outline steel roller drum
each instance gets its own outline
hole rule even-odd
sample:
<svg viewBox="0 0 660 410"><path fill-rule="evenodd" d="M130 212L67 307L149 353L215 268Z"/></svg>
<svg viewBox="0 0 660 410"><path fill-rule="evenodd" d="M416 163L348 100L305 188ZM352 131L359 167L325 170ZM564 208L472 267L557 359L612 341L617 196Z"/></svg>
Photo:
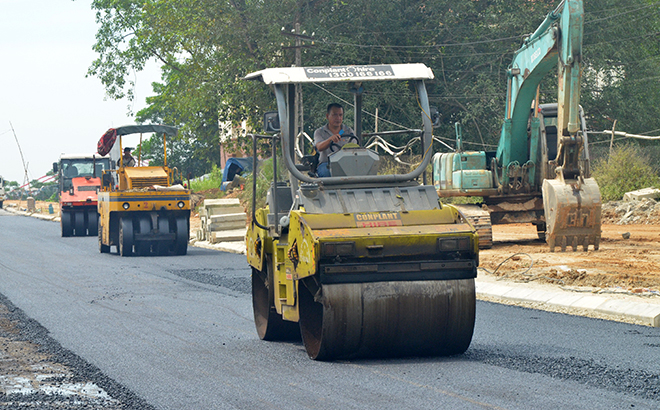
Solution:
<svg viewBox="0 0 660 410"><path fill-rule="evenodd" d="M589 245L594 245L594 250L598 250L601 234L601 198L599 188L594 178L587 178L579 185L576 180L568 180L564 181L560 179L545 180L542 189L547 230L546 239L551 250L554 251L555 246L561 246L561 251L565 251L567 246L571 246L575 252L579 245L583 245L583 251L587 251Z"/></svg>
<svg viewBox="0 0 660 410"><path fill-rule="evenodd" d="M318 360L330 360L340 358L412 356L434 356L458 354L464 352L471 342L474 326L476 301L474 279L461 280L357 283L323 285L317 303L309 291L301 285L300 300L300 326L304 345L310 358Z"/></svg>

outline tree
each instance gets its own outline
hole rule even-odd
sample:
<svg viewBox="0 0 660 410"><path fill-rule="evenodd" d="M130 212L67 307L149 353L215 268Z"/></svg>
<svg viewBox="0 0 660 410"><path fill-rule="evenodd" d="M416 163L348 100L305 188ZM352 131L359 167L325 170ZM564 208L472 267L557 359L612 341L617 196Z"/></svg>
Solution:
<svg viewBox="0 0 660 410"><path fill-rule="evenodd" d="M140 119L152 119L158 117L167 123L180 124L182 133L200 139L209 152L213 152L218 142L218 122L228 122L236 124L247 118L253 119L262 114L257 107L272 106L268 90L239 79L247 73L265 67L265 61L272 64L285 63L278 56L279 27L283 24L276 19L282 17L281 10L293 11L298 5L295 1L273 2L202 0L198 1L183 0L175 1L95 0L91 6L98 11L97 20L101 25L94 48L100 56L91 66L88 74L98 76L104 84L110 96L117 98L127 95L131 99L130 84L125 81L130 70L140 70L150 58L156 58L164 65L163 84L154 85L159 97L152 98L150 109L140 113Z"/></svg>
<svg viewBox="0 0 660 410"><path fill-rule="evenodd" d="M157 95L149 100L149 107L138 114L139 120L178 124L185 140L202 144L194 153L210 166L215 159L221 123L239 124L244 120L259 130L263 112L274 109L274 98L266 86L241 79L248 73L268 67L292 65L295 60L294 37L282 35L282 29L289 34L297 21L315 40L304 39L303 65L377 64L423 62L432 68L437 79L427 84L432 104L439 108L442 123L435 135L454 141L453 123L461 121L467 149L493 149L499 138L506 97L506 71L524 36L532 33L548 13L560 3L535 0L405 0L348 2L339 0L284 0L277 2L256 0L93 0L100 26L94 48L99 56L89 69L89 75L99 76L111 97L131 96L130 71L141 69L150 58L163 63L162 83L153 85ZM660 128L660 118L653 110L660 102L660 81L655 81L660 63L657 36L660 26L660 6L654 0L585 0L584 63L582 103L592 128L605 129L612 123L604 117L618 119L620 127L634 133ZM365 110L387 116L395 123L419 122L417 108L399 95L409 91L404 83L370 90L380 101L367 103ZM347 87L340 85L323 89L311 87L305 93L306 132L323 124L326 103L336 100L352 101ZM541 84L541 102L556 101L556 76L550 76ZM235 149L244 150L250 142L238 138ZM365 128L374 127L373 120L366 116Z"/></svg>
<svg viewBox="0 0 660 410"><path fill-rule="evenodd" d="M643 133L651 131L660 132L660 118L655 107L660 107L660 75L660 48L657 38L660 33L660 8L656 1L640 0L626 2L611 0L589 2L590 7L585 24L585 57L588 68L584 71L582 101L591 129L600 130L611 129L614 120L617 120L617 130L624 130L631 133ZM592 142L604 141L592 150L596 157L607 157L609 150L609 136L591 137ZM660 158L660 151L656 144L641 141L640 145L655 158Z"/></svg>
<svg viewBox="0 0 660 410"><path fill-rule="evenodd" d="M203 160L201 155L195 153L202 151L202 143L196 139L176 138L167 141L168 152L167 159L167 163L170 168L177 168L182 174L185 179L189 174L193 176L203 175L211 170L213 167ZM152 166L164 166L164 158L163 139L161 135L154 134L148 139L142 142L135 152L136 156L140 156L140 159L149 161Z"/></svg>

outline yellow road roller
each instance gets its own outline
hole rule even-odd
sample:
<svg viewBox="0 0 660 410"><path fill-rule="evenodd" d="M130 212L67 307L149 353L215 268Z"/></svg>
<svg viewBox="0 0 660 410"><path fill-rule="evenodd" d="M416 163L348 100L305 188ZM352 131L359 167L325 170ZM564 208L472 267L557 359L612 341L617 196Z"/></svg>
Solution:
<svg viewBox="0 0 660 410"><path fill-rule="evenodd" d="M259 337L264 340L289 340L301 337L310 359L324 360L364 357L425 356L462 354L471 344L475 319L475 280L478 263L478 236L474 228L455 207L441 203L433 185L427 185L425 171L432 157L434 111L429 105L425 81L433 79L433 72L424 63L356 66L269 68L247 75L246 80L259 80L272 87L277 101L277 111L264 114L265 134L252 134L254 151L253 173L258 176L256 155L257 141L271 141L273 149L273 180L268 191L265 206L258 209L253 195L252 215L246 238L247 260L252 269L252 288L254 319ZM296 85L302 89L332 87L353 93L353 135L343 134L350 142L334 148L328 158L329 177L318 177L316 156L302 154L294 127ZM372 96L367 90L371 85L375 99L396 82L406 82L409 95L400 95L421 108L421 120L415 127L363 133L363 116L363 100ZM379 151L393 137L417 142L417 162L408 173L388 173L381 169ZM285 165L289 181L278 181L278 162ZM256 193L256 178L253 178L252 194Z"/></svg>
<svg viewBox="0 0 660 410"><path fill-rule="evenodd" d="M98 200L99 226L98 233L100 253L108 253L114 245L121 256L141 255L186 255L189 239L190 191L182 185L175 169L167 166L166 136L175 136L178 130L174 127L161 125L129 125L109 129L99 140L97 148L102 155L109 153L113 164L117 168L103 173ZM157 133L163 136L164 166L144 166L140 158L136 160L128 153L123 154L122 137L127 134ZM118 136L119 142L114 144Z"/></svg>

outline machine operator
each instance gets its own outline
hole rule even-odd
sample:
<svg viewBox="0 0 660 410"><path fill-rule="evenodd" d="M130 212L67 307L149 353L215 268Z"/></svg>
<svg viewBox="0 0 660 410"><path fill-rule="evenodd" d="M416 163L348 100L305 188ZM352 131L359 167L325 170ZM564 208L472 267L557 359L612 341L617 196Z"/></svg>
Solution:
<svg viewBox="0 0 660 410"><path fill-rule="evenodd" d="M124 151L122 159L122 164L127 167L134 167L136 163L136 162L134 158L131 153L132 148L128 147L127 147L123 149L125 150Z"/></svg>
<svg viewBox="0 0 660 410"><path fill-rule="evenodd" d="M336 151L330 148L333 143L340 147L350 141L344 136L354 135L354 131L349 127L343 124L343 117L344 111L342 106L337 103L332 103L327 106L326 118L328 123L324 126L314 131L314 142L316 150L319 154L319 163L317 169L317 175L320 177L330 177L331 175L328 166L328 156Z"/></svg>

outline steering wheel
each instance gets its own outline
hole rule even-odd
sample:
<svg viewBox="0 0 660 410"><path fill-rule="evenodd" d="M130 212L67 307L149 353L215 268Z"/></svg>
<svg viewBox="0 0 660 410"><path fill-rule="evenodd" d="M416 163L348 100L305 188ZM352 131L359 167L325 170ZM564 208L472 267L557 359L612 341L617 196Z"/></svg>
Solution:
<svg viewBox="0 0 660 410"><path fill-rule="evenodd" d="M329 148L332 154L342 149L342 146L341 146L334 142L331 142ZM351 134L345 134L340 137L344 138L348 138L348 143L352 140L354 140L356 144L360 144L358 139L355 135Z"/></svg>

